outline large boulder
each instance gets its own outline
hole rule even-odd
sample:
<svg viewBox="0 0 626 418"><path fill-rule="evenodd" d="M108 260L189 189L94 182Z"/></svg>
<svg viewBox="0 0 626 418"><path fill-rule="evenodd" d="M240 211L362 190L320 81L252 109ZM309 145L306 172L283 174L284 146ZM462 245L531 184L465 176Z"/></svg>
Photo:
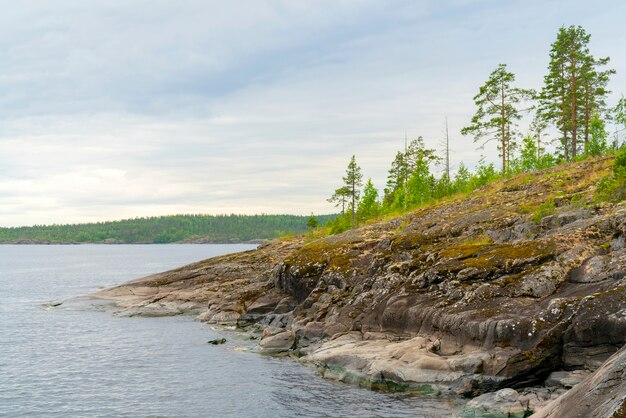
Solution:
<svg viewBox="0 0 626 418"><path fill-rule="evenodd" d="M534 414L532 418L560 418L564 417L573 418L620 418L625 416L626 408L626 345L606 362L594 373L563 395Z"/></svg>

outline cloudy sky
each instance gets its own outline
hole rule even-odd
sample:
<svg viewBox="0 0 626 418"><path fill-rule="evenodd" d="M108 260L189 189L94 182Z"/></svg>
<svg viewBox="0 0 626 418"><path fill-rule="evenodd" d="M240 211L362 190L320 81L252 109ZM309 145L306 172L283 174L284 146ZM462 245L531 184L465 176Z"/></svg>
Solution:
<svg viewBox="0 0 626 418"><path fill-rule="evenodd" d="M626 93L626 25L626 1L344 1L72 0L4 2L0 16L0 226L82 222L179 213L330 213L334 209L325 199L338 187L350 156L355 153L364 173L382 190L392 157L403 145L404 131L411 137L424 136L429 146L439 148L448 115L455 167L461 161L472 166L480 156L471 139L458 134L473 112L472 96L498 63L507 63L522 87L541 87L549 48L560 25L580 24L592 35L591 48L595 56L610 56L617 75L612 78L613 102L619 93ZM489 162L498 160L495 148L483 151Z"/></svg>

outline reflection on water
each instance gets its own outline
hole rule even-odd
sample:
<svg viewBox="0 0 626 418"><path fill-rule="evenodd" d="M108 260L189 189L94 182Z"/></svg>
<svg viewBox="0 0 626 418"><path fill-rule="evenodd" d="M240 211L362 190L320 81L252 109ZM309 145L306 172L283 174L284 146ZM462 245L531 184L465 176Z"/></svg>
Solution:
<svg viewBox="0 0 626 418"><path fill-rule="evenodd" d="M241 245L139 245L135 246L0 246L0 415L9 417L28 416L64 417L69 416L231 416L235 417L352 416L451 416L457 408L444 399L411 397L405 394L375 392L321 379L314 370L290 360L257 355L247 351L255 344L242 334L214 330L207 326L184 317L158 318L119 318L97 309L83 310L56 304L60 301L139 277L219 254L253 248ZM223 336L228 340L226 344L217 346L207 344L208 340Z"/></svg>

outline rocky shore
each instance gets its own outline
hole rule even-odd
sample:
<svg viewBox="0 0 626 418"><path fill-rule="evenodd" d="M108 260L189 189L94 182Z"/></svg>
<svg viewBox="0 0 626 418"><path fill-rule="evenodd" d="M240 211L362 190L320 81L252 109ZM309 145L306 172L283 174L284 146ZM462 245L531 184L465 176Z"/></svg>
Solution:
<svg viewBox="0 0 626 418"><path fill-rule="evenodd" d="M213 258L99 292L93 296L114 301L123 315L162 315L195 314L200 321L261 329L260 350L272 354L293 354L318 367L325 376L364 385L468 397L467 416L517 416L560 417L620 417L624 414L626 397L625 355L626 331L626 204L594 203L595 184L611 170L612 158L600 158L496 182L467 196L459 196L394 219L309 242L302 238L269 242L252 251Z"/></svg>

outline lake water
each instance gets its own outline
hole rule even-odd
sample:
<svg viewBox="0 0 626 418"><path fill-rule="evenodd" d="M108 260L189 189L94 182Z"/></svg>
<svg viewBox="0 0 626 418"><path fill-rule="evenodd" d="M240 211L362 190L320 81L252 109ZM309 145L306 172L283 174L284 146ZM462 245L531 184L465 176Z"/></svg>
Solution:
<svg viewBox="0 0 626 418"><path fill-rule="evenodd" d="M109 312L71 307L46 308L47 303L79 296L132 279L217 255L253 248L248 245L142 245L18 246L0 245L0 416L13 417L29 416L56 417L89 416L164 417L217 417L400 416L431 417L452 416L459 409L444 399L411 396L406 394L375 392L319 378L315 370L290 360L263 356L247 351L255 344L239 333L213 329L188 317L140 318L115 317ZM225 336L229 342L219 346L208 345L207 340Z"/></svg>

